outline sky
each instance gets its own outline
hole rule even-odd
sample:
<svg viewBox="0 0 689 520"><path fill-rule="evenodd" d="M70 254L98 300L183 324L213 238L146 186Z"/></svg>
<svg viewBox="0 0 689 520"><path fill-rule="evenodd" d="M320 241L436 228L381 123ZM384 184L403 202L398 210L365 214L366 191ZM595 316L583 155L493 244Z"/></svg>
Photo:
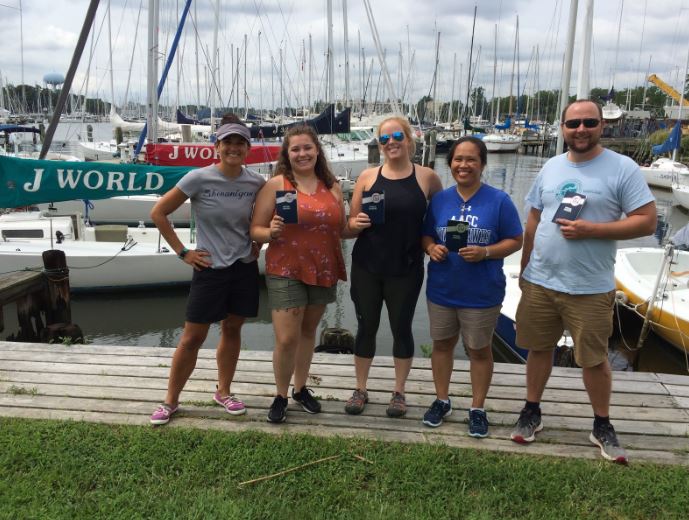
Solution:
<svg viewBox="0 0 689 520"><path fill-rule="evenodd" d="M477 7L473 51L471 45L475 2L460 0L347 0L350 97L384 100L388 96L365 6L369 4L395 96L413 102L434 92L437 100L464 99L467 90L470 51L474 65L471 87L484 86L488 98L518 91L529 94L539 89L560 89L570 6L570 0L482 0ZM239 106L270 108L283 102L297 107L326 96L327 13L325 0L221 0L218 17L216 95L215 105L236 105L239 91ZM646 73L653 73L680 90L689 50L689 0L594 0L590 86L620 89L643 84ZM88 0L0 0L0 76L2 83L19 84L44 85L43 77L50 72L66 75L89 4ZM110 71L112 67L115 104L121 107L125 99L145 103L147 68L146 46L149 0L111 0L109 38L107 0L101 0L92 31L72 86L72 92L111 100ZM210 104L215 0L194 0L161 102L165 104ZM343 0L333 0L333 23L334 91L337 99L345 97L345 57ZM167 57L184 1L160 0L159 47L161 61ZM570 94L576 93L586 0L579 0ZM513 61L517 18L518 59ZM234 73L239 52L239 75Z"/></svg>

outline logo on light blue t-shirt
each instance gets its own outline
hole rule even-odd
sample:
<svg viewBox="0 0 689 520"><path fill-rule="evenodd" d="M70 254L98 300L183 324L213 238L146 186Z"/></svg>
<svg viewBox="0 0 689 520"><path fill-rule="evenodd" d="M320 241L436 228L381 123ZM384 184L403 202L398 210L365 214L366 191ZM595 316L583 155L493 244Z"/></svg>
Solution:
<svg viewBox="0 0 689 520"><path fill-rule="evenodd" d="M565 194L569 192L575 192L580 193L581 183L577 180L567 180L558 186L556 196L557 200L561 201Z"/></svg>

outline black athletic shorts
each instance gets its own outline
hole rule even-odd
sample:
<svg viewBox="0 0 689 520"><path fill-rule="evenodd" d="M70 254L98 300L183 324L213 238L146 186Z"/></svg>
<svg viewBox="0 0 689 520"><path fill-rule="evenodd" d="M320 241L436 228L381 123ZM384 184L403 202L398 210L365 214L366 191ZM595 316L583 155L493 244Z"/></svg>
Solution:
<svg viewBox="0 0 689 520"><path fill-rule="evenodd" d="M214 323L225 319L230 314L243 317L256 317L258 312L259 288L259 277L257 261L246 263L237 261L229 267L218 269L207 268L200 271L194 270L190 291L187 302L186 321L194 323Z"/></svg>

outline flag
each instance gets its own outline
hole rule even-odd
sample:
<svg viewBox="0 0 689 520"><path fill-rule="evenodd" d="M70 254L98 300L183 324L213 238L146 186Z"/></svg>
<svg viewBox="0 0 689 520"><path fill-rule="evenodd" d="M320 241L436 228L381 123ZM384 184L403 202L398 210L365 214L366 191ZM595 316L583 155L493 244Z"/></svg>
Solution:
<svg viewBox="0 0 689 520"><path fill-rule="evenodd" d="M653 155L659 155L663 153L677 149L679 149L681 141L681 121L678 120L670 133L667 138L662 144L653 146L652 151Z"/></svg>

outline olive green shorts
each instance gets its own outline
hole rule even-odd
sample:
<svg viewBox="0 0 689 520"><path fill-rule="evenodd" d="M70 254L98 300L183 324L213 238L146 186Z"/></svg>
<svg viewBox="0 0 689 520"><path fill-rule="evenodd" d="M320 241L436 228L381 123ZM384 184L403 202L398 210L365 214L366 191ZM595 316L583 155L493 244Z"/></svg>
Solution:
<svg viewBox="0 0 689 520"><path fill-rule="evenodd" d="M309 285L299 280L267 274L266 280L271 310L291 309L311 305L324 305L336 301L336 285L329 287L325 287Z"/></svg>

